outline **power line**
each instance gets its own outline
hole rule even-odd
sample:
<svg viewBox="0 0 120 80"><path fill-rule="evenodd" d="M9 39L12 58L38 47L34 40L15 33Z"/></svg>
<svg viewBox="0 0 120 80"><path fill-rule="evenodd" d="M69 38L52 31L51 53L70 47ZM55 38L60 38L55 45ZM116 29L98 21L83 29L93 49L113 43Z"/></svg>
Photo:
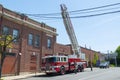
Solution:
<svg viewBox="0 0 120 80"><path fill-rule="evenodd" d="M95 14L82 16L76 16L71 18L83 18L92 17L105 15L110 14L120 13L120 10L118 10L116 11L108 12Z"/></svg>
<svg viewBox="0 0 120 80"><path fill-rule="evenodd" d="M69 13L70 13L72 17L69 18L85 18L99 16L110 14L119 13L120 11L120 5L119 7L120 3L116 3L114 4L113 4L102 6L92 8L77 10L73 11L69 11ZM49 13L45 14L24 14L30 16L37 19L39 18L43 20L47 20L58 19L62 19L61 14L62 13Z"/></svg>
<svg viewBox="0 0 120 80"><path fill-rule="evenodd" d="M116 11L103 12L101 13L91 14L80 16L74 16L69 18L83 18L92 17L105 15L109 14L118 13L120 12L120 10L116 10ZM53 19L62 19L62 17L51 16L47 17L48 16L41 16L43 17L39 16L32 16L34 17L43 19L47 20L50 19L48 20Z"/></svg>
<svg viewBox="0 0 120 80"><path fill-rule="evenodd" d="M116 4L112 4L103 6L91 8L79 10L71 11L68 13L75 12L85 11L98 9L109 7L113 6L120 5L120 3L114 3Z"/></svg>
<svg viewBox="0 0 120 80"><path fill-rule="evenodd" d="M71 15L82 14L86 13L89 14L87 13L98 12L96 13L100 12L107 11L120 9L120 6L118 6L114 7L116 6L110 8L110 7L100 9L92 10L82 11L78 12L80 11L71 13Z"/></svg>
<svg viewBox="0 0 120 80"><path fill-rule="evenodd" d="M83 18L92 17L105 15L110 14L120 13L120 10L115 11L107 12L95 14L87 15L79 16L69 17L72 18ZM56 17L52 16L54 17L42 17L45 18L50 19L48 18L57 19L62 19L62 17Z"/></svg>
<svg viewBox="0 0 120 80"><path fill-rule="evenodd" d="M117 9L115 8L105 9L103 8L107 8L116 6L120 5L120 3L117 3L113 4L102 6L91 8L78 10L73 11L69 11L69 13L73 13L73 14L77 12L86 13L93 12L98 11L102 11L106 10ZM62 13L48 13L46 14L27 14L25 15L32 16L42 16L40 17L44 16L48 16L53 15L55 16L56 15L60 15ZM99 9L103 9L104 10L97 10ZM118 8L120 7L116 7ZM93 10L94 10L95 11L93 11Z"/></svg>
<svg viewBox="0 0 120 80"><path fill-rule="evenodd" d="M111 8L99 10L89 11L81 12L70 14L73 15L79 14L88 13L86 14L93 12L97 12L97 13L101 11L104 11L116 9L120 9L120 7L113 7L115 8ZM46 13L46 15L40 14L26 14L30 16L43 18L48 16ZM49 15L50 16L52 16L52 13ZM56 15L53 14L55 17ZM57 12L56 14L58 14ZM60 16L60 15L59 14L59 16Z"/></svg>

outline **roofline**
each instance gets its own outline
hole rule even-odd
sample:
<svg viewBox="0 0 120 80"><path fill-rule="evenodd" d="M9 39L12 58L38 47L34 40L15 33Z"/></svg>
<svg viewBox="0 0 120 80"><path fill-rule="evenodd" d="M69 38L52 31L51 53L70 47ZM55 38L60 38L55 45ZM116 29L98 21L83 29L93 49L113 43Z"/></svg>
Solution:
<svg viewBox="0 0 120 80"><path fill-rule="evenodd" d="M2 7L2 9L4 9L7 10L9 12L13 13L19 16L19 17L14 16L4 11L4 10L0 10L0 16L3 16L3 18L5 18L13 21L19 23L19 24L24 24L24 25L27 25L28 27L33 28L38 30L41 30L52 35L54 35L57 36L58 34L56 33L56 29L53 28L53 30L48 29L43 26L43 27L41 26L42 23L40 23L29 18L28 19L31 20L32 22L30 22L24 19L18 18L21 16L20 14L16 13L6 9L6 8ZM31 23L34 22L37 23L37 24ZM50 26L49 28L51 28L52 29ZM0 6L1 7L1 6ZM24 17L25 17L25 16ZM26 16L27 17L27 16ZM37 25L38 24L38 25Z"/></svg>

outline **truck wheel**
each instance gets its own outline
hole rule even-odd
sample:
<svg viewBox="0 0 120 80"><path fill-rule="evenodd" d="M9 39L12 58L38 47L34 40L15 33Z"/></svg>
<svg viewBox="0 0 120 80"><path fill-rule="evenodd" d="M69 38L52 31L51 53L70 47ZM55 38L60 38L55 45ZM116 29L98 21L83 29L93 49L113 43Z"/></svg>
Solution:
<svg viewBox="0 0 120 80"><path fill-rule="evenodd" d="M81 71L82 72L84 72L84 66L82 64Z"/></svg>
<svg viewBox="0 0 120 80"><path fill-rule="evenodd" d="M79 65L77 71L80 72L81 72L81 67Z"/></svg>
<svg viewBox="0 0 120 80"><path fill-rule="evenodd" d="M85 67L81 66L79 68L80 71L78 72L84 72L84 68Z"/></svg>
<svg viewBox="0 0 120 80"><path fill-rule="evenodd" d="M63 67L61 67L60 72L61 75L64 75L65 73L65 68Z"/></svg>

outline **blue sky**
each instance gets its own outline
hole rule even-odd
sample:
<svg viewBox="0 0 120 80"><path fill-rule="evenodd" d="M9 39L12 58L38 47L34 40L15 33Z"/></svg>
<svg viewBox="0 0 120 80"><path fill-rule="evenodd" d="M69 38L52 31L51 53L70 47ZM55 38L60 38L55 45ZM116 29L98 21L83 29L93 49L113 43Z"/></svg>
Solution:
<svg viewBox="0 0 120 80"><path fill-rule="evenodd" d="M108 50L110 51L114 51L120 44L120 35L119 37L120 29L120 13L114 13L116 14L112 14L100 16L95 17L83 18L79 18L71 19L79 45L85 47L85 44L87 48L91 47L91 49L98 51L104 52L105 54ZM67 6L69 12L70 11L80 10L83 9L90 8L107 5L110 4L119 3L120 1L120 0L0 0L0 4L1 4L6 8L11 10L14 11L22 13L33 14L40 14L55 13L59 13L61 12L60 8L60 4L64 4L63 3ZM34 19L40 22L43 22L52 27L56 28L59 35L57 37L57 42L63 44L68 44L70 43L69 38L67 34L64 26L63 21L62 19L54 19L46 20L39 18L35 18L31 17ZM79 14L78 15L79 17Z"/></svg>

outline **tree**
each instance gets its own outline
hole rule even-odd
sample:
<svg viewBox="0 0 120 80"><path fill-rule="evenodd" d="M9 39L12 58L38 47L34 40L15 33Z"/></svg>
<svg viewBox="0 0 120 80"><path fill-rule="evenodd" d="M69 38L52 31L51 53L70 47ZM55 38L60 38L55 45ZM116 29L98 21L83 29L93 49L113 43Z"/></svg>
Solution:
<svg viewBox="0 0 120 80"><path fill-rule="evenodd" d="M120 65L120 46L118 46L115 52L117 53L117 64Z"/></svg>
<svg viewBox="0 0 120 80"><path fill-rule="evenodd" d="M6 52L7 48L12 48L12 42L17 38L12 39L14 38L10 35L1 35L0 38L0 78L1 80L2 70L2 69L5 57L6 57Z"/></svg>
<svg viewBox="0 0 120 80"><path fill-rule="evenodd" d="M93 65L96 66L96 64L98 60L98 53L94 53Z"/></svg>

